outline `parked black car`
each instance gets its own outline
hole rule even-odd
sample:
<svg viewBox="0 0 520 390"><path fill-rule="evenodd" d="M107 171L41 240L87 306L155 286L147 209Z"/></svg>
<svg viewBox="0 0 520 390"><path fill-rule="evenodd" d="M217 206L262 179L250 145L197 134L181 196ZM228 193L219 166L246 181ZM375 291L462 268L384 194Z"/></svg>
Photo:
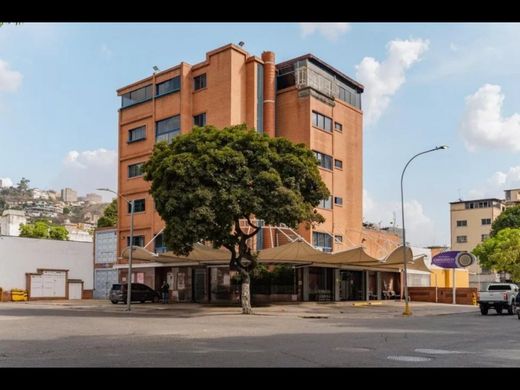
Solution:
<svg viewBox="0 0 520 390"><path fill-rule="evenodd" d="M131 288L131 301L139 301L142 303L149 301L156 303L160 301L160 294L148 286L144 284L136 283L132 283ZM127 303L127 284L113 284L109 294L109 298L112 303L116 304L119 302Z"/></svg>

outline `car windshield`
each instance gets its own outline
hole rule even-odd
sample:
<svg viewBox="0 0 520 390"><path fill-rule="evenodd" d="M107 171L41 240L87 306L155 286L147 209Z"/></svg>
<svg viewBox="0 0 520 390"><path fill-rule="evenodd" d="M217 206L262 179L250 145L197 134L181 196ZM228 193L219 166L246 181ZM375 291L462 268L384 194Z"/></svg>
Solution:
<svg viewBox="0 0 520 390"><path fill-rule="evenodd" d="M112 285L112 290L121 290L121 285L119 284L116 284Z"/></svg>

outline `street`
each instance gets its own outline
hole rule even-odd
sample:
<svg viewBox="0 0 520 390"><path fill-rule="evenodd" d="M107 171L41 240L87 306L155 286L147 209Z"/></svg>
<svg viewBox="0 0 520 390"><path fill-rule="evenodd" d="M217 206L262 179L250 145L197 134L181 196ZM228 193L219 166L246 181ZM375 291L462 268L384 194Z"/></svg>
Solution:
<svg viewBox="0 0 520 390"><path fill-rule="evenodd" d="M120 367L325 367L435 367L520 366L520 322L516 316L490 314L483 317L476 306L412 303L413 317L401 317L402 303L393 302L357 307L351 303L278 305L254 308L254 316L241 316L239 307L215 307L200 305L167 305L135 304L131 313L126 312L124 305L113 305L100 301L78 301L74 303L0 303L0 367L52 367L97 366Z"/></svg>

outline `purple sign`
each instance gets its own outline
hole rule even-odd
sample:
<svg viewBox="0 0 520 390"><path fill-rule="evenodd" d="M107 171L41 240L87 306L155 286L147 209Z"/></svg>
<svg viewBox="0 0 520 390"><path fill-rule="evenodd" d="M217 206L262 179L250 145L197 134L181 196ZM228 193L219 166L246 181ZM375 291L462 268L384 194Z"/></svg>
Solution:
<svg viewBox="0 0 520 390"><path fill-rule="evenodd" d="M432 258L432 264L442 268L463 268L468 266L474 263L475 257L470 253L462 251L447 251L441 253L437 255Z"/></svg>

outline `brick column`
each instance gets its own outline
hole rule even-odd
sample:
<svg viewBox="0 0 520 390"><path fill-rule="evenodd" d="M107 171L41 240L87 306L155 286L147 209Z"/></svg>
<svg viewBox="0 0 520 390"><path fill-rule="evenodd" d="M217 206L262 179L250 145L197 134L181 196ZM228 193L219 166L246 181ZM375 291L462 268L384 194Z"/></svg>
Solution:
<svg viewBox="0 0 520 390"><path fill-rule="evenodd" d="M264 84L263 121L264 133L268 134L271 138L275 136L275 106L276 84L276 77L275 56L274 52L267 51L262 53L262 59L264 62Z"/></svg>

